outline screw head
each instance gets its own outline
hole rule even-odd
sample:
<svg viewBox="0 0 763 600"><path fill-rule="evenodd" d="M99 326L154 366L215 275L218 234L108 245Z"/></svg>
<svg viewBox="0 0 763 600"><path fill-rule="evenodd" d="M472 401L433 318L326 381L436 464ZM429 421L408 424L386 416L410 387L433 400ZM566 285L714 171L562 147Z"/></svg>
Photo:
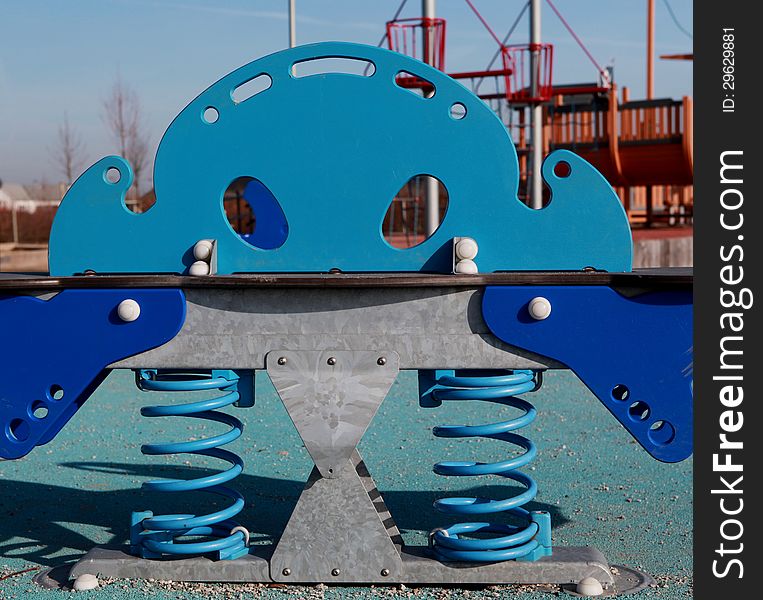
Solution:
<svg viewBox="0 0 763 600"><path fill-rule="evenodd" d="M334 357L329 357L326 364L334 366L337 362L337 359Z"/></svg>
<svg viewBox="0 0 763 600"><path fill-rule="evenodd" d="M381 570L381 574L384 578L385 577L389 576L390 572L390 570L386 568L385 568Z"/></svg>
<svg viewBox="0 0 763 600"><path fill-rule="evenodd" d="M386 365L387 361L388 360L384 357L380 357L379 359L378 357L377 363L379 366L383 366Z"/></svg>
<svg viewBox="0 0 763 600"><path fill-rule="evenodd" d="M340 575L340 570L336 568L333 568L331 572L332 576L336 576L335 577Z"/></svg>
<svg viewBox="0 0 763 600"><path fill-rule="evenodd" d="M282 571L283 576L290 576L291 572L292 571L288 568L284 568Z"/></svg>
<svg viewBox="0 0 763 600"><path fill-rule="evenodd" d="M532 299L528 304L528 311L531 317L536 320L545 320L551 315L552 309L551 303L547 298L538 296Z"/></svg>
<svg viewBox="0 0 763 600"><path fill-rule="evenodd" d="M121 321L126 322L133 322L139 318L141 310L140 305L134 299L128 298L120 302L117 308L117 314Z"/></svg>
<svg viewBox="0 0 763 600"><path fill-rule="evenodd" d="M278 365L285 365L287 362L287 358L285 357L279 357L277 361Z"/></svg>

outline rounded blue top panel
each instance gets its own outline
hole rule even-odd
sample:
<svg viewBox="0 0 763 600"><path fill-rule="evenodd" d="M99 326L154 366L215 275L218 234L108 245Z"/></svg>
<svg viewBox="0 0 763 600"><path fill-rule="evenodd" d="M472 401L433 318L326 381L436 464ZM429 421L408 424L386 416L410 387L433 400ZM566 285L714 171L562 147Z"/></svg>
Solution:
<svg viewBox="0 0 763 600"><path fill-rule="evenodd" d="M445 74L414 59L386 50L357 44L330 42L293 48L259 59L228 74L193 100L172 122L160 143L153 172L157 204L141 215L127 210L123 198L133 179L129 165L120 157L106 157L91 167L75 182L63 200L50 233L50 274L62 276L92 270L97 272L186 273L193 260L192 247L200 239L216 239L217 272L323 272L336 267L344 271L451 271L451 238L468 235L480 244L476 261L481 273L502 270L577 270L588 266L611 271L630 271L632 243L626 215L610 184L589 164L570 152L556 151L544 162L543 175L553 194L549 207L532 211L517 199L519 172L516 152L506 128L484 102ZM409 179L421 174L437 177L448 190L449 205L441 226L430 239L410 249L394 249L382 238L382 220L394 196ZM264 250L242 240L229 225L221 202L227 186L238 177L252 177L262 183L277 201L288 223L288 235L280 247ZM295 77L293 65L327 57L362 59L373 64L370 74L326 73ZM396 77L402 71L430 82L435 93L427 98L397 84ZM241 102L234 101L234 90L262 74L270 78L270 87ZM572 168L564 178L554 174L554 166L562 160ZM466 115L455 119L450 110L456 102L466 107ZM112 184L105 172L113 166L122 176Z"/></svg>

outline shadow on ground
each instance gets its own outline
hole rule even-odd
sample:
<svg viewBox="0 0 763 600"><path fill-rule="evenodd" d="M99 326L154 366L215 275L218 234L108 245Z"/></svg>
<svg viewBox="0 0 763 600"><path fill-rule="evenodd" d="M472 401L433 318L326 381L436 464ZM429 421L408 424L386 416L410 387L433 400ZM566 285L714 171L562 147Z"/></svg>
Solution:
<svg viewBox="0 0 763 600"><path fill-rule="evenodd" d="M76 559L96 545L127 543L129 516L133 510L152 509L155 513L210 512L223 506L216 496L200 492L175 494L145 493L140 488L102 491L95 489L81 489L31 482L3 480L0 498L0 556L12 556L45 566L49 566ZM304 482L243 474L236 479L233 486L243 492L248 504L237 519L253 532L253 543L273 544L277 542L304 486ZM441 491L391 491L383 492L383 497L401 532L424 532L454 522L432 508L433 501L444 495ZM69 462L62 465L69 468L133 477L192 479L213 472L202 468L103 462ZM458 495L503 498L514 496L522 490L510 484L477 486L461 491ZM544 510L551 513L553 526L558 527L569 521L556 506L533 502L525 506L529 510ZM87 531L106 531L110 539L91 539Z"/></svg>

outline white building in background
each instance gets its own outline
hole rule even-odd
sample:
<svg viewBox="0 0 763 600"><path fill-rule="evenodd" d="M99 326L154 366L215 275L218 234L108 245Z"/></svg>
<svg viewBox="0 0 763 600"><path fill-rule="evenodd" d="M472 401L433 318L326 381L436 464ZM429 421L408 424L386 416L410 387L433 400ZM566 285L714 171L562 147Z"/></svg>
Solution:
<svg viewBox="0 0 763 600"><path fill-rule="evenodd" d="M44 185L38 184L26 186L20 184L1 182L0 187L0 210L14 210L21 212L34 213L38 208L48 206L58 206L66 189L63 184L53 185Z"/></svg>

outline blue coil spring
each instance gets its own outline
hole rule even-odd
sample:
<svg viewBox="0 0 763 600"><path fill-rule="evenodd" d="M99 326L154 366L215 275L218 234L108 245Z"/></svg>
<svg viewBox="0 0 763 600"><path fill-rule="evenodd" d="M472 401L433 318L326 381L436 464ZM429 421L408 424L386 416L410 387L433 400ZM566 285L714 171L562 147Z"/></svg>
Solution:
<svg viewBox="0 0 763 600"><path fill-rule="evenodd" d="M149 481L142 484L144 490L166 492L183 492L200 490L223 496L231 501L226 508L207 515L175 514L155 516L149 511L133 513L131 540L133 552L147 558L155 558L166 555L181 556L216 553L219 559L233 559L247 553L248 532L232 519L244 508L245 500L239 492L224 485L239 475L243 469L243 461L238 455L219 447L240 438L244 425L236 418L216 410L236 403L240 397L237 390L238 376L232 371L193 372L170 370L141 370L136 372L136 382L140 390L166 392L190 392L220 390L225 392L223 396L189 403L142 407L141 415L147 417L179 416L221 423L230 427L229 431L209 437L192 441L143 444L140 451L146 455L194 454L219 459L231 464L230 468L214 474L189 480L171 479ZM201 538L205 541L187 541L187 538Z"/></svg>
<svg viewBox="0 0 763 600"><path fill-rule="evenodd" d="M519 446L525 450L523 454L504 461L488 463L459 461L439 462L434 467L434 473L447 476L467 476L498 475L517 482L524 487L525 491L511 498L500 500L469 497L452 497L435 500L434 506L437 510L452 515L465 516L505 513L512 515L525 524L521 526L503 523L477 522L459 523L446 528L435 529L430 535L430 543L437 557L447 561L492 562L515 559L534 560L551 553L550 514L544 511L529 511L521 507L536 498L537 485L531 477L518 471L534 459L538 450L531 440L512 432L532 423L537 413L531 403L513 396L537 390L542 382L542 375L525 369L499 375L482 375L458 376L438 372L431 393L436 401L485 401L515 408L523 412L520 416L506 421L483 425L447 425L435 427L432 434L442 438L458 438L477 437L500 440Z"/></svg>

